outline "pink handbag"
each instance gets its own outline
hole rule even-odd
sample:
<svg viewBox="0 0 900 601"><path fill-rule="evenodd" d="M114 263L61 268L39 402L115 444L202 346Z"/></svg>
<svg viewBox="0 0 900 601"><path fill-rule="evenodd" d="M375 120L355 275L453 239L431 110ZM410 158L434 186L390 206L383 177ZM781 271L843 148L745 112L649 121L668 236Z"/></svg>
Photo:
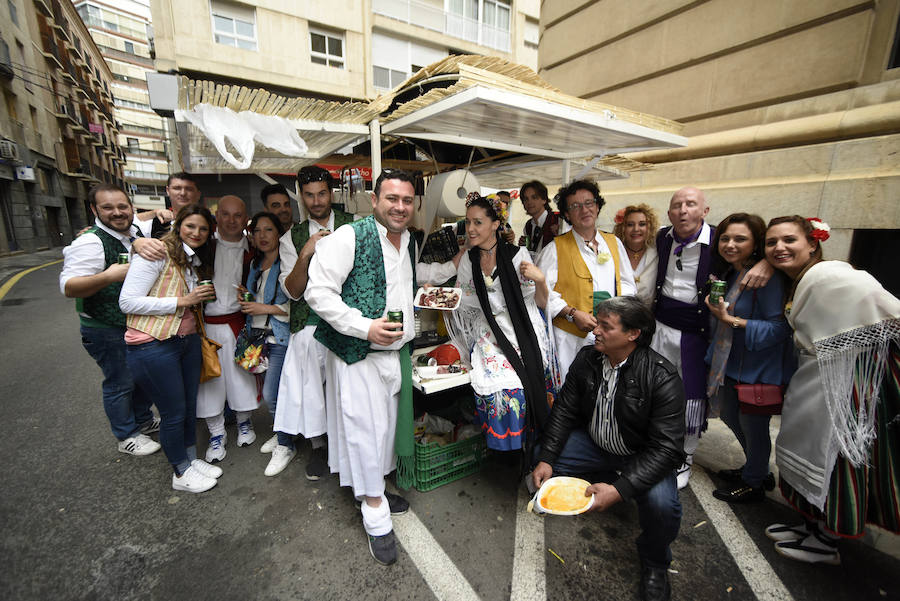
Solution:
<svg viewBox="0 0 900 601"><path fill-rule="evenodd" d="M782 412L784 387L779 385L757 383L755 384L736 384L734 387L738 397L741 412L747 414L776 415Z"/></svg>

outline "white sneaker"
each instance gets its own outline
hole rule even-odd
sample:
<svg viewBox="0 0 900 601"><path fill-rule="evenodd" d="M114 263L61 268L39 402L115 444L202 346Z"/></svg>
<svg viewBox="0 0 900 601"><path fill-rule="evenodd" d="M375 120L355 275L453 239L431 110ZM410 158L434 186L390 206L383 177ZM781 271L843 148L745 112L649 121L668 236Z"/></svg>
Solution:
<svg viewBox="0 0 900 601"><path fill-rule="evenodd" d="M688 484L691 474L691 470L693 455L687 455L685 461L680 468L677 469L676 476L677 486L679 490L685 488Z"/></svg>
<svg viewBox="0 0 900 601"><path fill-rule="evenodd" d="M278 446L278 437L276 433L262 445L261 444L260 451L262 453L272 453L276 446Z"/></svg>
<svg viewBox="0 0 900 601"><path fill-rule="evenodd" d="M216 466L212 465L201 459L194 459L191 463L192 467L206 477L217 479L223 474L223 470Z"/></svg>
<svg viewBox="0 0 900 601"><path fill-rule="evenodd" d="M160 450L161 445L144 434L138 434L118 443L118 451L124 453L139 456L144 456L152 454Z"/></svg>
<svg viewBox="0 0 900 601"><path fill-rule="evenodd" d="M257 439L251 421L247 419L247 421L238 423L238 432L237 443L238 447L249 446Z"/></svg>
<svg viewBox="0 0 900 601"><path fill-rule="evenodd" d="M790 525L779 523L772 524L765 529L765 533L768 538L776 542L785 541L801 540L807 537L811 532L808 522L792 526Z"/></svg>
<svg viewBox="0 0 900 601"><path fill-rule="evenodd" d="M265 476L274 476L282 472L288 464L296 455L296 450L278 444L272 452L272 456L264 472Z"/></svg>
<svg viewBox="0 0 900 601"><path fill-rule="evenodd" d="M221 461L226 455L226 449L227 435L225 434L210 437L208 448L205 455L205 462L210 463Z"/></svg>
<svg viewBox="0 0 900 601"><path fill-rule="evenodd" d="M192 465L179 477L173 474L172 481L172 489L177 490L194 493L199 493L207 491L214 487L217 483L216 479L204 475Z"/></svg>
<svg viewBox="0 0 900 601"><path fill-rule="evenodd" d="M808 563L824 563L830 565L840 565L840 556L838 550L838 539L823 533L816 529L807 536L800 540L792 540L776 542L775 549L781 555L789 558Z"/></svg>

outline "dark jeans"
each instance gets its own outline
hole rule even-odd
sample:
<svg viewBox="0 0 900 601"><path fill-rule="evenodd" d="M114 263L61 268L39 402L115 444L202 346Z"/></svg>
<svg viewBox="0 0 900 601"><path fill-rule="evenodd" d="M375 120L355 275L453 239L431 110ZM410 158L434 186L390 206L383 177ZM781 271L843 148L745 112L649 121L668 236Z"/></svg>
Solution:
<svg viewBox="0 0 900 601"><path fill-rule="evenodd" d="M285 356L288 345L272 344L269 347L269 362L267 371L265 373L263 388L263 399L267 404L271 416L274 422L276 412L279 384ZM293 435L288 434L281 432L276 432L278 440L278 444L292 449L294 448Z"/></svg>
<svg viewBox="0 0 900 601"><path fill-rule="evenodd" d="M769 431L769 423L772 416L744 414L740 412L737 393L734 387L737 382L733 378L726 377L723 385L720 389L720 418L732 431L744 451L746 460L742 472L742 478L745 483L754 487L760 487L769 472L769 459L771 451L771 441Z"/></svg>
<svg viewBox="0 0 900 601"><path fill-rule="evenodd" d="M156 340L138 345L128 345L128 363L137 384L142 387L153 400L159 411L161 420L160 443L169 461L173 467L188 461L186 449L196 445L196 403L202 361L199 336L195 333L184 337L175 336L163 341Z"/></svg>
<svg viewBox="0 0 900 601"><path fill-rule="evenodd" d="M152 419L151 400L140 387L136 386L126 360L126 345L124 341L125 328L100 328L81 326L82 345L103 372L102 393L104 408L114 436L121 441L138 434L140 425Z"/></svg>
<svg viewBox="0 0 900 601"><path fill-rule="evenodd" d="M642 565L659 568L667 568L671 562L670 544L677 536L680 526L682 511L674 470L649 490L634 497L638 507L639 521L642 531L636 542ZM555 475L567 475L578 476L600 474L602 481L610 483L618 478L616 472L625 468L630 457L610 454L596 445L586 430L578 429L572 431L561 453L552 467Z"/></svg>

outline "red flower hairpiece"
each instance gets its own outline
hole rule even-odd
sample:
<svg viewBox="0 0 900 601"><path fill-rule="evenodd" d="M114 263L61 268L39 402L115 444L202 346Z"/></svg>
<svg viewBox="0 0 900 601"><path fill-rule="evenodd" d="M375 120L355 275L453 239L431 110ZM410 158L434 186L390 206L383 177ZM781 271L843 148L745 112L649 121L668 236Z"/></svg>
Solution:
<svg viewBox="0 0 900 601"><path fill-rule="evenodd" d="M811 237L821 242L827 241L830 237L830 226L825 222L819 218L811 217L806 219L812 227Z"/></svg>
<svg viewBox="0 0 900 601"><path fill-rule="evenodd" d="M625 214L625 209L623 208L616 212L614 219L614 223L616 224L620 224L624 222Z"/></svg>

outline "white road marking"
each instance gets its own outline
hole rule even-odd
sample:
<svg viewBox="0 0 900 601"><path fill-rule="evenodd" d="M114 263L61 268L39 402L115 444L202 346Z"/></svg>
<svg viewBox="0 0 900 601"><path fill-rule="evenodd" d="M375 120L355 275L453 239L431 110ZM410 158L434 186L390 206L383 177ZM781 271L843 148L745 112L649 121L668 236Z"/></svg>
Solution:
<svg viewBox="0 0 900 601"><path fill-rule="evenodd" d="M406 515L392 517L395 535L436 597L440 601L480 601L479 597L469 583L414 512L410 510Z"/></svg>
<svg viewBox="0 0 900 601"><path fill-rule="evenodd" d="M735 515L728 503L716 499L712 494L714 487L706 472L695 464L689 484L697 499L731 554L735 562L747 581L756 597L761 601L793 601L793 597L786 588Z"/></svg>
<svg viewBox="0 0 900 601"><path fill-rule="evenodd" d="M515 541L510 601L546 601L546 594L544 519L526 511L527 504L531 497L524 488L520 486L517 501Z"/></svg>

